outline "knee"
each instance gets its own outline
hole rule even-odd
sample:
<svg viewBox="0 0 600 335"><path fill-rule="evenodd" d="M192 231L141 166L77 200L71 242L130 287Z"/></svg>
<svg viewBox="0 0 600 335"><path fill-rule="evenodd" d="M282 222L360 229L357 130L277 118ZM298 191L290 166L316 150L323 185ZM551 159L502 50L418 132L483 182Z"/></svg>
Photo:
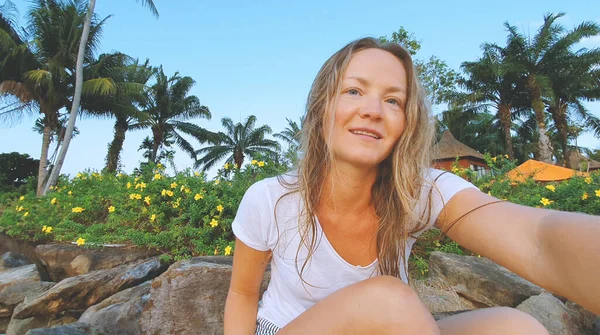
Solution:
<svg viewBox="0 0 600 335"><path fill-rule="evenodd" d="M417 294L411 287L396 277L388 276L378 276L361 282L361 298L374 303L382 307L391 314L405 313L407 310L414 310L416 306L424 306ZM429 313L425 307L420 310Z"/></svg>
<svg viewBox="0 0 600 335"><path fill-rule="evenodd" d="M549 335L547 329L536 319L530 315L526 313L516 309L508 307L498 307L506 317L504 319L504 324L508 329L512 333L517 334L540 335Z"/></svg>

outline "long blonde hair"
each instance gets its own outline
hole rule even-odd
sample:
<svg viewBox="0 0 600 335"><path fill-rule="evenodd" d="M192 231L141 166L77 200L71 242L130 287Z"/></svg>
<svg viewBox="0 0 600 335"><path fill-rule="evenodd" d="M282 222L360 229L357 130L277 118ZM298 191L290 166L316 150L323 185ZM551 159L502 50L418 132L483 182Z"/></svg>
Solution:
<svg viewBox="0 0 600 335"><path fill-rule="evenodd" d="M346 45L329 58L318 72L308 95L305 118L302 126L301 147L302 156L298 164L298 179L291 193L299 192L302 200L299 228L301 239L297 255L304 244L308 249L308 255L299 270L300 278L316 248L317 232L316 210L320 200L322 187L325 178L332 170L334 159L323 130L328 110L332 109L340 93L342 77L353 54L359 51L372 48L386 51L396 56L405 68L407 77L406 128L391 153L380 165L378 177L372 189L373 202L379 221L377 235L378 273L401 278L399 260L406 264L405 244L410 236L423 229L429 219L429 205L424 213L416 213L416 205L421 194L421 188L426 182L424 177L431 162L430 154L435 130L424 92L419 84L410 54L401 46L395 43L383 43L373 38L362 38ZM282 177L280 183L285 183ZM296 262L298 269L298 256Z"/></svg>

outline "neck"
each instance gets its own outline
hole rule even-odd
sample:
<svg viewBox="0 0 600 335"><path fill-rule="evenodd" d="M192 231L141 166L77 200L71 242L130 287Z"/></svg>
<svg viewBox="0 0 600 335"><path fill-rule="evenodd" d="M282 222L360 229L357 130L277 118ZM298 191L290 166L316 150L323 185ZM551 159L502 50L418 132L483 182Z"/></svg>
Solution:
<svg viewBox="0 0 600 335"><path fill-rule="evenodd" d="M322 192L318 208L322 210L332 211L339 214L359 214L364 213L372 208L372 189L377 177L377 168L367 170L347 165L338 164L338 166L333 168L325 178L322 187Z"/></svg>

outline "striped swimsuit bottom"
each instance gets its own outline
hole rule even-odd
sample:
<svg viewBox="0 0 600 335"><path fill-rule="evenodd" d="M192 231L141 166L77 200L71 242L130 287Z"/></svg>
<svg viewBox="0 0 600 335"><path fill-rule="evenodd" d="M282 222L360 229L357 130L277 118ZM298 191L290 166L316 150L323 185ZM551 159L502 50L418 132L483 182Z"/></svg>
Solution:
<svg viewBox="0 0 600 335"><path fill-rule="evenodd" d="M281 329L282 328L280 328L269 321L265 319L259 318L258 317L256 330L254 335L272 335L277 334L275 333Z"/></svg>

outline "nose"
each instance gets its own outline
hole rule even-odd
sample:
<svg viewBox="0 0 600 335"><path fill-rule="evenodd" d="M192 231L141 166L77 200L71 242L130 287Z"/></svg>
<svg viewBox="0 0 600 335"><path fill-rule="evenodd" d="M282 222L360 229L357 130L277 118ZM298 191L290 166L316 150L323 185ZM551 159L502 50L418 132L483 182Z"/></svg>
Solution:
<svg viewBox="0 0 600 335"><path fill-rule="evenodd" d="M360 116L364 118L369 117L379 119L377 118L381 118L382 114L382 103L380 99L376 97L367 97L366 96L365 103L362 107L360 112Z"/></svg>

